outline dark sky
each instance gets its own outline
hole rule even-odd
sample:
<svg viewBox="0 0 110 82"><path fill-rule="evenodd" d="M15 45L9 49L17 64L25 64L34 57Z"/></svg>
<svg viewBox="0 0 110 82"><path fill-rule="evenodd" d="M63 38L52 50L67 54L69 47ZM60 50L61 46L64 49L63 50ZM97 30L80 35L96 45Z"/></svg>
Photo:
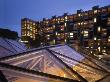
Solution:
<svg viewBox="0 0 110 82"><path fill-rule="evenodd" d="M14 30L18 32L20 32L21 28L20 23L21 22L21 18L26 17L36 20L40 20L44 17L49 18L54 15L59 15L57 16L61 15L66 12L71 13L76 13L76 10L81 9L86 10L91 9L91 7L96 5L103 6L110 5L110 0L0 0L0 27L3 27L8 28Z"/></svg>

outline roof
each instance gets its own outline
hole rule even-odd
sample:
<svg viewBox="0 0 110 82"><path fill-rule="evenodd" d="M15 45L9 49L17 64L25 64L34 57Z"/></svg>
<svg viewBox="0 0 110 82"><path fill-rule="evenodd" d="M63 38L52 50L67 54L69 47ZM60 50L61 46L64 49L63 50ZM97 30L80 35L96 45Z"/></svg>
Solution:
<svg viewBox="0 0 110 82"><path fill-rule="evenodd" d="M17 53L25 51L27 48L24 46L25 45L17 41L9 39L4 38L0 38L0 58L3 57L16 54Z"/></svg>
<svg viewBox="0 0 110 82"><path fill-rule="evenodd" d="M4 57L0 59L0 70L1 70L8 81L19 82L23 82L27 80L30 82L43 82L47 81L56 82L80 82L78 81L84 82L91 81L93 82L101 79L105 77L105 76L109 76L109 72L101 67L96 63L89 60L88 58L81 54L76 51L67 45L54 45L56 46L51 46L34 49L22 52L15 55L7 56L9 57Z"/></svg>

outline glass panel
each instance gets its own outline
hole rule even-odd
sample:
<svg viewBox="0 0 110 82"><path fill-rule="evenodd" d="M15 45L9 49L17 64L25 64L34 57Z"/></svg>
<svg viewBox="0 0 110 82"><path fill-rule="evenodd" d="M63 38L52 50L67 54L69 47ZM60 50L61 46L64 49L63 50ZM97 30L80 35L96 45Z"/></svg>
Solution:
<svg viewBox="0 0 110 82"><path fill-rule="evenodd" d="M12 48L4 39L0 38L0 45L9 50L13 52L17 52L16 51L12 49Z"/></svg>
<svg viewBox="0 0 110 82"><path fill-rule="evenodd" d="M71 72L68 68L67 68L58 60L47 51L45 50L40 50L38 51L32 52L20 55L21 56L12 57L11 59L11 57L8 59L1 61L2 62L15 66L28 69L28 70L32 70L41 72L51 74L57 76L68 78L76 80L80 80L72 73Z"/></svg>
<svg viewBox="0 0 110 82"><path fill-rule="evenodd" d="M15 50L20 50L20 51L22 50L26 50L26 47L24 45L19 43L19 42L12 40L5 39L14 47L18 49Z"/></svg>
<svg viewBox="0 0 110 82"><path fill-rule="evenodd" d="M72 70L74 70L84 78L88 81L91 82L95 82L95 81L100 79L107 75L108 73L103 71L90 66L89 66L86 64L79 62L78 61L73 59L60 54L53 52L57 57L58 57L69 66L72 68L74 69Z"/></svg>
<svg viewBox="0 0 110 82"><path fill-rule="evenodd" d="M10 51L0 46L0 58L3 57L10 56L8 55L12 55L14 54Z"/></svg>
<svg viewBox="0 0 110 82"><path fill-rule="evenodd" d="M86 64L92 66L96 68L101 69L98 65L91 61L90 62L91 59L87 57L82 54L79 53L73 49L65 45L66 46L62 46L51 48L49 49L59 53L63 55L74 59L78 61Z"/></svg>

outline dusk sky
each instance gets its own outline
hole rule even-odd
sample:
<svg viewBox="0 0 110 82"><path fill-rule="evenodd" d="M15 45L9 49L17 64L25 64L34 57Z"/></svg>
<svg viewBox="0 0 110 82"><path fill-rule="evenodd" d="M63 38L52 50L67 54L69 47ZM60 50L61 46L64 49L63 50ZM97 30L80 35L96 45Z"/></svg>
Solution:
<svg viewBox="0 0 110 82"><path fill-rule="evenodd" d="M48 18L49 18L54 15L60 16L61 15L64 13L69 12L67 13L73 14L71 13L76 13L76 10L81 9L86 10L90 9L94 6L99 5L100 7L103 6L110 5L110 0L0 0L0 27L3 27L8 28L12 30L14 30L20 33L21 27L21 18L28 17L26 18L30 18L34 20L40 20L45 17Z"/></svg>

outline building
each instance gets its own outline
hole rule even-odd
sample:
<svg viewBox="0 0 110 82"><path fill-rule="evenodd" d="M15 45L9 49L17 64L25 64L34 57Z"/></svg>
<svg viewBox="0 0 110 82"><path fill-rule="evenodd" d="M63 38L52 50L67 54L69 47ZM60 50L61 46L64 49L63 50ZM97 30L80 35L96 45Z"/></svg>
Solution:
<svg viewBox="0 0 110 82"><path fill-rule="evenodd" d="M96 55L96 54L103 55L109 54L108 50L110 45L110 6L98 7L100 6L93 6L91 10L85 11L81 10L77 10L77 13L69 15L70 14L65 13L61 16L53 16L52 18L48 19L45 18L41 21L37 21L37 22L26 18L22 19L22 37L22 41L25 42L29 43L31 39L31 41L35 41L35 42L39 40L41 42L36 42L40 45L46 45L63 44L75 44L85 49L87 49L89 50L91 54Z"/></svg>

